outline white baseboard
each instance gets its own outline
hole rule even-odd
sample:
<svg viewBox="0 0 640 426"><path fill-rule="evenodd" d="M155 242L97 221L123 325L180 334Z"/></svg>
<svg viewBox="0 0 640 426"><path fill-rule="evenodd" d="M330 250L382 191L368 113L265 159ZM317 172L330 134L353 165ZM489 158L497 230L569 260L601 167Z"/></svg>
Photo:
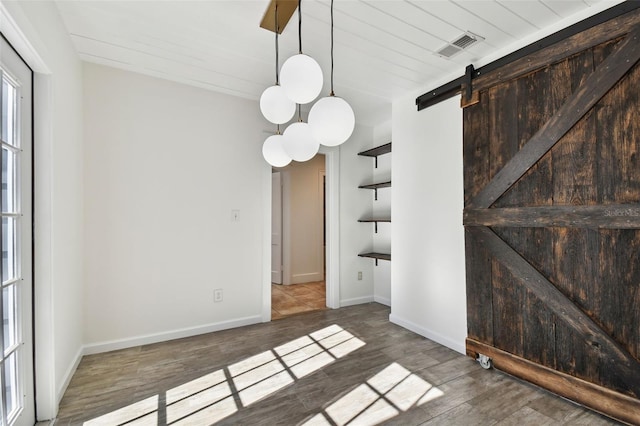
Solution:
<svg viewBox="0 0 640 426"><path fill-rule="evenodd" d="M464 341L462 343L441 334L422 327L412 322L399 317L392 313L389 317L390 322L405 328L411 331L443 345L464 355L466 355L466 349Z"/></svg>
<svg viewBox="0 0 640 426"><path fill-rule="evenodd" d="M59 405L69 384L79 365L82 359L84 352L84 347L81 346L78 351L74 359L74 361L69 367L65 373L62 383L58 390L57 389L56 398L57 404Z"/></svg>
<svg viewBox="0 0 640 426"><path fill-rule="evenodd" d="M381 304L385 305L389 307L391 306L391 300L388 298L383 297L375 295L374 296L374 301Z"/></svg>
<svg viewBox="0 0 640 426"><path fill-rule="evenodd" d="M260 323L263 321L261 316L248 317L214 323L201 326L191 327L129 338L104 342L88 344L84 346L84 355L101 353L143 345L157 343L187 337L249 325Z"/></svg>
<svg viewBox="0 0 640 426"><path fill-rule="evenodd" d="M340 300L340 307L352 306L355 305L369 303L373 302L374 300L373 296L366 296L364 297Z"/></svg>
<svg viewBox="0 0 640 426"><path fill-rule="evenodd" d="M323 281L325 275L321 272L311 272L313 273L295 274L292 275L290 284L298 284Z"/></svg>

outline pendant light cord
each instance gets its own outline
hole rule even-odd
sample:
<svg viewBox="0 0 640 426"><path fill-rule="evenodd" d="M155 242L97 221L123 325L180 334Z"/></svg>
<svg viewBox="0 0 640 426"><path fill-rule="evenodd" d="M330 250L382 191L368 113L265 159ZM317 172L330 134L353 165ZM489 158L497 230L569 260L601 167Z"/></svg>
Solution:
<svg viewBox="0 0 640 426"><path fill-rule="evenodd" d="M301 8L301 4L302 0L298 0L298 17L299 23L298 21L299 43L299 53L301 54L303 53L302 48L302 34L301 36L302 28L302 23Z"/></svg>
<svg viewBox="0 0 640 426"><path fill-rule="evenodd" d="M276 0L275 7L275 47L276 57L275 66L276 74L276 85L279 85L279 48L278 37L279 33L278 20L278 5Z"/></svg>
<svg viewBox="0 0 640 426"><path fill-rule="evenodd" d="M331 18L331 65L330 86L331 84L330 96L335 96L334 91L334 33L334 29L333 8L334 0L331 0L330 14Z"/></svg>
<svg viewBox="0 0 640 426"><path fill-rule="evenodd" d="M302 54L302 23L301 8L301 4L302 0L298 0L298 18L299 46L299 53ZM301 105L299 104L297 105L298 109L298 121L302 123L301 109Z"/></svg>

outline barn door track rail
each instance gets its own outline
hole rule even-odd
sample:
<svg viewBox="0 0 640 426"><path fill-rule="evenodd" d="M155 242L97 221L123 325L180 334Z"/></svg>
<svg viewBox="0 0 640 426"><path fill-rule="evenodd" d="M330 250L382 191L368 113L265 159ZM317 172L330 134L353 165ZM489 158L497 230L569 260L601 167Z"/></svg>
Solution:
<svg viewBox="0 0 640 426"><path fill-rule="evenodd" d="M462 106L472 105L476 101L477 92L496 83L496 78L504 82L517 74L532 72L538 68L543 67L557 59L566 57L576 53L586 48L595 46L611 39L624 36L629 32L629 25L633 25L633 16L625 19L624 15L640 7L640 1L626 1L568 27L520 49L504 57L476 69L468 66L462 76L429 91L416 98L417 111L422 110L457 95L462 94ZM603 31L597 26L615 18L621 18L617 27ZM494 75L494 71L507 65L511 66L511 74ZM569 46L555 47L565 40L572 40Z"/></svg>

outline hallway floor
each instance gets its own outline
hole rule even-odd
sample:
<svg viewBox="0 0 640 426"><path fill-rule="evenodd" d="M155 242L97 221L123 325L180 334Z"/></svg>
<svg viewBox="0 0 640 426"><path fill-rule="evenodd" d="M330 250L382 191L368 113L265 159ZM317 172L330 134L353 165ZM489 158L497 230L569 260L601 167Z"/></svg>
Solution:
<svg viewBox="0 0 640 426"><path fill-rule="evenodd" d="M272 320L280 319L292 315L326 309L326 292L325 281L311 283L288 285L284 285L272 284Z"/></svg>

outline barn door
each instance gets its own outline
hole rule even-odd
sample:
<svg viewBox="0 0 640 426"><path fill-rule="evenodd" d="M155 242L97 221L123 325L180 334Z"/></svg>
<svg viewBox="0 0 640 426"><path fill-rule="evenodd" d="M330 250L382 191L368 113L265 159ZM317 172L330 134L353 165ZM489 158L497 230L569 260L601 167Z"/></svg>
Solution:
<svg viewBox="0 0 640 426"><path fill-rule="evenodd" d="M474 84L474 96L479 102L464 109L464 164L468 326L467 352L471 356L488 355L497 367L622 421L640 425L640 63L640 13L636 10L562 42L532 57L504 67Z"/></svg>

